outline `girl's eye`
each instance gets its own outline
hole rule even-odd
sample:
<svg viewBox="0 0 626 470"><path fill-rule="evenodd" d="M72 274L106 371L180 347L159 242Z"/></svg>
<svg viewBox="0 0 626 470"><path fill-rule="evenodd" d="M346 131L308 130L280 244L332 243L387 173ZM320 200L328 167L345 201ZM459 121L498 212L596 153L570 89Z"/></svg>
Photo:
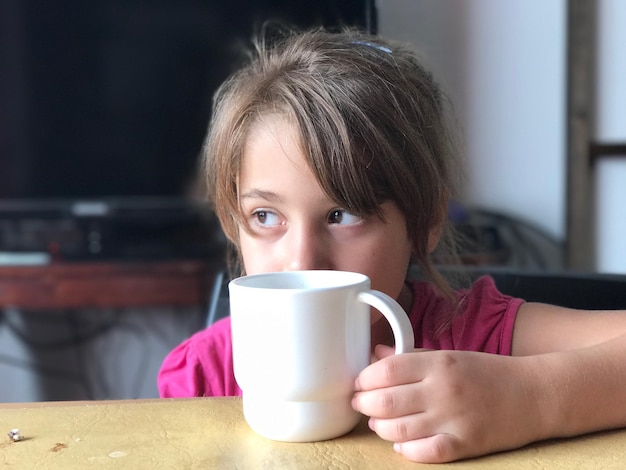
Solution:
<svg viewBox="0 0 626 470"><path fill-rule="evenodd" d="M282 224L278 215L272 212L264 210L258 210L253 213L253 218L255 223L262 226L274 226Z"/></svg>
<svg viewBox="0 0 626 470"><path fill-rule="evenodd" d="M361 217L357 216L346 211L341 209L335 209L329 213L328 218L328 224L354 225L362 221Z"/></svg>

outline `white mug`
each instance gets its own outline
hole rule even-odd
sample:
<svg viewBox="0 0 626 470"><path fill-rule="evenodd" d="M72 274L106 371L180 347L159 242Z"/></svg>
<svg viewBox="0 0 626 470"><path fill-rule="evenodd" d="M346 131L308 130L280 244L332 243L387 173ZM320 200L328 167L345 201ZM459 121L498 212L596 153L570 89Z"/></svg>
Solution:
<svg viewBox="0 0 626 470"><path fill-rule="evenodd" d="M395 338L396 354L413 351L414 334L406 313L396 301L382 292L371 290L369 277L358 273L316 270L268 273L241 277L229 282L234 370L236 381L242 390L244 416L251 428L259 434L273 440L293 442L314 442L338 437L352 430L359 423L360 415L351 407L355 378L370 363L370 306L380 311L390 323Z"/></svg>

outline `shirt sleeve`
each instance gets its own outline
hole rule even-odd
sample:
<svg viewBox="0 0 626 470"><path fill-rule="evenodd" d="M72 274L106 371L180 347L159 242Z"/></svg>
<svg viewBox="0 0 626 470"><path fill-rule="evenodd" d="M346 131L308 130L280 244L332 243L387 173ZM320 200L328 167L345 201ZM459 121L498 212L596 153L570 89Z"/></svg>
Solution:
<svg viewBox="0 0 626 470"><path fill-rule="evenodd" d="M158 389L161 397L169 398L216 396L240 396L241 392L235 380L232 363L232 352L230 326L230 318L224 318L208 328L197 333L180 344L167 355L163 362L157 378Z"/></svg>
<svg viewBox="0 0 626 470"><path fill-rule="evenodd" d="M466 295L463 310L458 319L454 322L453 331L453 339L459 349L485 352L504 355L510 355L512 350L512 343L515 320L520 306L524 300L506 295L497 290L494 280L489 276L483 276L476 281Z"/></svg>
<svg viewBox="0 0 626 470"><path fill-rule="evenodd" d="M425 282L414 283L415 301L410 317L415 333L416 344L429 349L465 350L506 355L510 355L515 321L519 306L525 301L500 293L491 276L482 276L470 288L458 292L460 302L458 308L450 306L449 302L439 295L433 286Z"/></svg>

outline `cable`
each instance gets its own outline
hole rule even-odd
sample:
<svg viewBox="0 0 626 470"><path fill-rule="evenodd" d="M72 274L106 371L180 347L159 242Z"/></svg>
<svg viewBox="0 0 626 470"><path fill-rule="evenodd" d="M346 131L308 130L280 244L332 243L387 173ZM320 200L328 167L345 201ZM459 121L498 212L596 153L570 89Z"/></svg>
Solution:
<svg viewBox="0 0 626 470"><path fill-rule="evenodd" d="M553 267L561 267L563 263L563 243L535 224L504 214L481 208L464 208L455 211L454 223L460 226L479 227L494 227L502 238L505 246L510 252L508 264L523 267L531 266L544 270Z"/></svg>
<svg viewBox="0 0 626 470"><path fill-rule="evenodd" d="M2 353L0 353L0 363L10 366L28 370L29 372L38 373L47 376L51 376L54 378L61 378L61 379L79 382L81 381L81 377L75 374L59 369L44 367L30 361L13 357Z"/></svg>
<svg viewBox="0 0 626 470"><path fill-rule="evenodd" d="M152 320L151 312L130 312L111 309L98 309L94 312L73 310L50 312L31 311L26 312L9 308L2 316L2 327L7 334L12 334L16 341L35 352L33 360L22 360L5 354L0 359L0 363L25 369L49 378L68 380L81 386L73 393L70 386L62 399L109 399L119 395L123 398L141 398L152 374L155 351L161 351L163 345L170 346L171 332L167 336L161 322ZM195 328L196 322L199 329L204 326L204 310L194 311L190 327ZM56 361L51 353L56 351L64 357L68 370L60 370L56 365L63 366L62 362ZM57 392L43 388L44 394ZM52 366L37 364L37 360ZM173 315L174 320L179 316Z"/></svg>
<svg viewBox="0 0 626 470"><path fill-rule="evenodd" d="M67 317L67 322L71 332L71 342L72 342L78 369L82 378L81 382L88 399L96 399L92 385L87 371L88 369L84 359L86 358L82 348L84 336L80 334L79 328L79 324L73 312L68 312Z"/></svg>
<svg viewBox="0 0 626 470"><path fill-rule="evenodd" d="M77 366L85 379L84 387L87 393L92 399L102 398L106 399L114 396L112 388L107 379L111 370L127 370L114 366L109 368L101 355L98 361L86 361L87 355L85 348L85 333L80 330L84 323L80 321L82 317L73 312L69 312L67 318L72 334L76 356ZM113 326L117 332L131 334L134 340L130 342L137 344L137 349L142 351L140 363L137 368L137 373L133 374L131 398L139 398L139 391L146 378L150 356L148 348L142 347L142 337L144 333L137 325L121 320L122 313L118 312L113 312L116 318ZM92 343L105 334L91 338L90 343ZM108 359L112 360L116 359L116 355L107 355ZM120 351L116 348L110 348L114 351ZM105 333L109 333L108 329Z"/></svg>
<svg viewBox="0 0 626 470"><path fill-rule="evenodd" d="M104 334L119 324L119 319L117 318L97 327L91 331L76 336L72 336L58 340L42 341L35 341L9 318L5 316L5 323L9 330L22 342L32 348L41 351L45 351L73 347L80 343L84 343L92 340ZM59 324L58 321L54 323Z"/></svg>

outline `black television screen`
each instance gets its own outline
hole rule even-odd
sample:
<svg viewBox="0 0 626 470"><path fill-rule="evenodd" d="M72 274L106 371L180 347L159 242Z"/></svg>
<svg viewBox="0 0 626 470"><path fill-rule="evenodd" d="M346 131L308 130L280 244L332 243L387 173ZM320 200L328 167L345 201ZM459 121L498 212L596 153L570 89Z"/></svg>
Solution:
<svg viewBox="0 0 626 470"><path fill-rule="evenodd" d="M9 0L1 3L0 124L0 201L43 199L87 199L113 197L182 197L193 189L198 157L209 118L212 94L217 86L236 66L241 55L240 47L251 39L253 29L260 21L272 18L298 26L351 24L372 29L373 9L368 1L321 1L309 2L246 0L153 0L149 1L129 0Z"/></svg>
<svg viewBox="0 0 626 470"><path fill-rule="evenodd" d="M332 29L346 24L375 32L374 0L347 0L296 2L289 0L5 0L0 3L0 253L42 252L63 259L193 256L210 253L216 225L198 190L198 159L210 116L212 95L219 84L237 67L256 27L268 19L302 28L321 24Z"/></svg>

